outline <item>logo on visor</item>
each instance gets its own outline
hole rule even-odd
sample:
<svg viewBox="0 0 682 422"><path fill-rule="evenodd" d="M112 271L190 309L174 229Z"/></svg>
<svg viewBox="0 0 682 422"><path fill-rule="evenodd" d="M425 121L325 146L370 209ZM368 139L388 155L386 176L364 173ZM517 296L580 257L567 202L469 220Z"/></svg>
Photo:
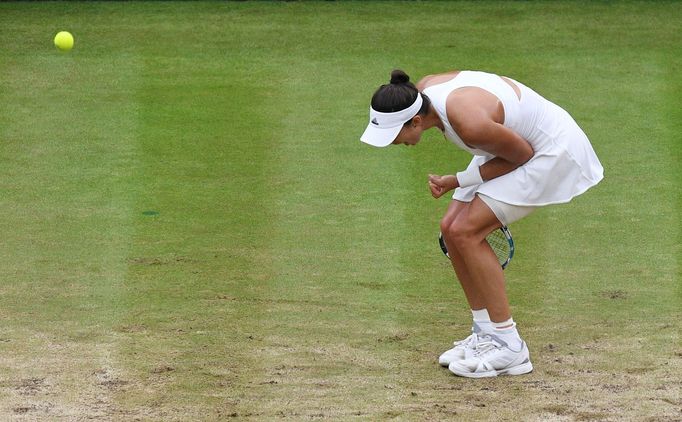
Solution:
<svg viewBox="0 0 682 422"><path fill-rule="evenodd" d="M371 121L371 123L378 126L379 124L376 118L373 118Z"/></svg>

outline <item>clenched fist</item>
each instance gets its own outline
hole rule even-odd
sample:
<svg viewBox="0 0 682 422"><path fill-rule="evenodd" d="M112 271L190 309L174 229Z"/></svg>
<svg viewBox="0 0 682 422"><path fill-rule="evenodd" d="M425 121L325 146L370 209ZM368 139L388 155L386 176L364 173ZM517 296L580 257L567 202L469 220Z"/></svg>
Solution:
<svg viewBox="0 0 682 422"><path fill-rule="evenodd" d="M439 175L429 175L428 183L431 193L434 198L439 198L446 193L458 187L458 182L455 176L453 175L437 176Z"/></svg>

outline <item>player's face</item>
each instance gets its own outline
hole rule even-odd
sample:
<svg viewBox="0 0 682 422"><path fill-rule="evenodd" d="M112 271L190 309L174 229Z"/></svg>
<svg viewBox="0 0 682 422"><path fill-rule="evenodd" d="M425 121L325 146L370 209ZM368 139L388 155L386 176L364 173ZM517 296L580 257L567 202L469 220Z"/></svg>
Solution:
<svg viewBox="0 0 682 422"><path fill-rule="evenodd" d="M420 141L421 135L423 131L421 124L421 120L419 116L415 116L410 124L404 125L396 138L391 144L398 145L402 144L405 145L416 145Z"/></svg>

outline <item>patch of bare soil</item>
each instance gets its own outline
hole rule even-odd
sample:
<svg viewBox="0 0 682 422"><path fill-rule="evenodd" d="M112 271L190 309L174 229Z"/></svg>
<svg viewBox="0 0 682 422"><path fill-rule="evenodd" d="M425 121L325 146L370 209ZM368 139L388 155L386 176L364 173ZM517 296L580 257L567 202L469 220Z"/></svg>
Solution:
<svg viewBox="0 0 682 422"><path fill-rule="evenodd" d="M71 341L57 341L53 338L34 333L26 335L26 353L13 353L0 357L0 420L35 421L67 420L71 421L92 420L129 420L154 418L159 415L159 410L151 408L135 409L127 409L118 404L117 395L126 393L128 389L141 390L139 381L131 380L117 367L115 359L111 356L112 344L83 344ZM157 371L168 372L171 367L160 366ZM165 419L161 417L155 420Z"/></svg>

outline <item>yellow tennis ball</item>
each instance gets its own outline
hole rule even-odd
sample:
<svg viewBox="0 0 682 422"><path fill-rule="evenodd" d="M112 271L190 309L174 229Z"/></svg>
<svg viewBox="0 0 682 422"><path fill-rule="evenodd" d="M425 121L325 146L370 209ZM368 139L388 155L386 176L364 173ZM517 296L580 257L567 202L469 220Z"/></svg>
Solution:
<svg viewBox="0 0 682 422"><path fill-rule="evenodd" d="M54 43L57 48L63 51L68 51L72 49L74 44L74 39L71 33L66 31L62 31L57 33L54 39Z"/></svg>

